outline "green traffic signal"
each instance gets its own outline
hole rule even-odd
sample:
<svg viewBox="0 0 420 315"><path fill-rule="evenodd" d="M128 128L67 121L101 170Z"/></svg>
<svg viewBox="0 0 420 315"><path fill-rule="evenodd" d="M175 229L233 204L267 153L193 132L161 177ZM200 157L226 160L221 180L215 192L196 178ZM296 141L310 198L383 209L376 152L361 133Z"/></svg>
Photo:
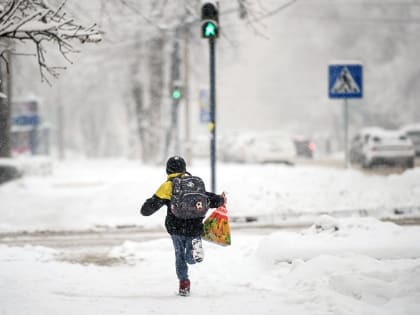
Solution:
<svg viewBox="0 0 420 315"><path fill-rule="evenodd" d="M204 26L204 37L206 38L210 38L217 37L217 27L215 23L210 21L208 22L206 22Z"/></svg>
<svg viewBox="0 0 420 315"><path fill-rule="evenodd" d="M182 94L180 90L178 89L174 89L172 92L172 98L175 100L177 100L181 98L182 96Z"/></svg>
<svg viewBox="0 0 420 315"><path fill-rule="evenodd" d="M204 0L204 3L201 8L201 34L203 38L211 39L219 37L219 23L218 2L215 0Z"/></svg>

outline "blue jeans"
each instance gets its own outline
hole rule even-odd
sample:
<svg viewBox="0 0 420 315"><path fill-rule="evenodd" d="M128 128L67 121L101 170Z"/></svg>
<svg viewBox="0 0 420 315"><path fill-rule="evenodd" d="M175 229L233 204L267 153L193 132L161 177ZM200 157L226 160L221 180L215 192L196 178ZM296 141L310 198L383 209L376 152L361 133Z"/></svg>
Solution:
<svg viewBox="0 0 420 315"><path fill-rule="evenodd" d="M188 264L194 264L196 263L192 255L192 240L200 237L194 237L178 235L171 235L175 251L176 265L176 270L177 276L180 281L184 280L188 280Z"/></svg>

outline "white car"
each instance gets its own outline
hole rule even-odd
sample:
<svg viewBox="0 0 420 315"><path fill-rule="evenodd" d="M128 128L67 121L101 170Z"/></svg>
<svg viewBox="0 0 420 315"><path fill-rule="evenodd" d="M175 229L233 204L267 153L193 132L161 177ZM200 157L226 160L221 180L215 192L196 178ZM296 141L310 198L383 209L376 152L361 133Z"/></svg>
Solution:
<svg viewBox="0 0 420 315"><path fill-rule="evenodd" d="M401 131L405 133L410 138L413 143L415 151L416 156L420 156L420 123L418 124L414 124L403 126L401 129Z"/></svg>
<svg viewBox="0 0 420 315"><path fill-rule="evenodd" d="M413 144L412 142L404 132L392 130L388 130L377 127L363 128L353 139L350 156L352 162L359 162L363 167L368 168L376 164L383 164L400 165L404 167L410 168L414 167L414 162L415 154Z"/></svg>
<svg viewBox="0 0 420 315"><path fill-rule="evenodd" d="M237 135L235 140L230 143L227 151L223 156L225 161L248 163L274 163L293 164L296 155L294 146L291 138L286 135L275 133L268 133L260 132L255 134L243 134Z"/></svg>

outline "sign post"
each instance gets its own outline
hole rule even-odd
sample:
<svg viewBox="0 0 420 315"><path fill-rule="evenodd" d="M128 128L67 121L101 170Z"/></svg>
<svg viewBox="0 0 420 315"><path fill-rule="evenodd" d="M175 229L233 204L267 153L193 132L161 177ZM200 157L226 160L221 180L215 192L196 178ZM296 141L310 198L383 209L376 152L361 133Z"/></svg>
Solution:
<svg viewBox="0 0 420 315"><path fill-rule="evenodd" d="M343 115L344 123L344 140L345 162L346 169L350 166L348 140L348 126L349 122L348 105L348 99L351 98L361 99L363 96L363 67L361 63L357 62L346 62L342 63L329 64L329 82L328 86L329 90L329 98L336 99L344 99Z"/></svg>

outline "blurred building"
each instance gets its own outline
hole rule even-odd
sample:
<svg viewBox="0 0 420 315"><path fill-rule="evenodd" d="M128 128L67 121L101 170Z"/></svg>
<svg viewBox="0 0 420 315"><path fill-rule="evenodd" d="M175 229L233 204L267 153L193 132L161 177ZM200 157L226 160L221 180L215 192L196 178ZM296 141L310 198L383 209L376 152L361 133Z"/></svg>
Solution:
<svg viewBox="0 0 420 315"><path fill-rule="evenodd" d="M42 119L40 112L40 102L33 98L29 98L25 99L21 99L17 100L12 103L12 122L11 135L12 151L13 155L20 155L24 154L29 155L49 155L50 149L50 127Z"/></svg>

